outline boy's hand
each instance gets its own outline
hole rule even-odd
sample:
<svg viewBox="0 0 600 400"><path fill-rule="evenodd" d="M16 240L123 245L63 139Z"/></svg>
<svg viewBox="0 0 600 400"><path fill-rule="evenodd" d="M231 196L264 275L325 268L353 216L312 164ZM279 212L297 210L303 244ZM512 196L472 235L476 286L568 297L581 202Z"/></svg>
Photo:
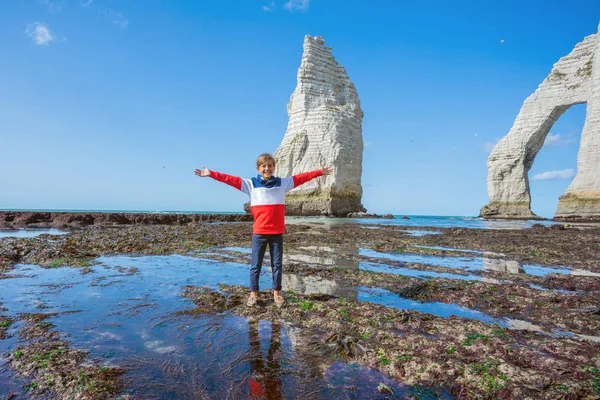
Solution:
<svg viewBox="0 0 600 400"><path fill-rule="evenodd" d="M330 166L326 166L322 167L322 174L324 175L328 175L332 173L333 171L333 166L329 165Z"/></svg>
<svg viewBox="0 0 600 400"><path fill-rule="evenodd" d="M199 169L195 169L195 174L200 177L209 177L211 172L207 167L203 166L201 170Z"/></svg>

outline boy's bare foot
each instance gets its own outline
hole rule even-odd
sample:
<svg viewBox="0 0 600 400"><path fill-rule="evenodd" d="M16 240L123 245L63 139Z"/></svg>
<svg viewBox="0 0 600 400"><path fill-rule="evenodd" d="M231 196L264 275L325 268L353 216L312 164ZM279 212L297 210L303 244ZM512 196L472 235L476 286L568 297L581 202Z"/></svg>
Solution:
<svg viewBox="0 0 600 400"><path fill-rule="evenodd" d="M284 306L286 303L286 301L284 297L277 295L279 296L275 296L274 299L276 306L280 308Z"/></svg>
<svg viewBox="0 0 600 400"><path fill-rule="evenodd" d="M249 297L246 304L248 307L252 307L256 305L257 303L257 296L249 296Z"/></svg>

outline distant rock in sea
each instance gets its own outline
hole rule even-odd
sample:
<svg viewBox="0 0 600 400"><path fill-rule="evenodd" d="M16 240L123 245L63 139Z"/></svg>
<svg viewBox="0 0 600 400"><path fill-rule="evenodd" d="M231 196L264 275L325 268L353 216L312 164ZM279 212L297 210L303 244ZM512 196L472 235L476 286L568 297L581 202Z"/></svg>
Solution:
<svg viewBox="0 0 600 400"><path fill-rule="evenodd" d="M528 173L553 124L569 107L575 104L587 103L586 117L581 139L577 162L577 174L565 193L560 198L555 220L600 220L600 32L587 37L581 42L566 56L560 59L553 67L550 73L533 94L526 99L509 133L500 140L488 158L488 193L490 202L481 209L480 216L486 218L527 219L540 219L530 209L531 200Z"/></svg>
<svg viewBox="0 0 600 400"><path fill-rule="evenodd" d="M395 217L391 214L378 215L378 214L362 212L351 212L353 213L349 213L345 216L348 218L370 218L389 219L395 219Z"/></svg>
<svg viewBox="0 0 600 400"><path fill-rule="evenodd" d="M363 114L357 92L344 67L337 63L332 54L332 49L324 45L324 39L318 36L312 37L307 35L304 40L302 61L297 76L298 83L287 106L289 121L286 133L279 147L275 153L276 163L276 175L281 176L288 176L316 169L328 165L333 165L335 171L331 175L313 180L289 192L286 199L286 215L316 215L345 216L349 213L366 211L361 203L362 193L361 181L363 144L362 131L362 120Z"/></svg>

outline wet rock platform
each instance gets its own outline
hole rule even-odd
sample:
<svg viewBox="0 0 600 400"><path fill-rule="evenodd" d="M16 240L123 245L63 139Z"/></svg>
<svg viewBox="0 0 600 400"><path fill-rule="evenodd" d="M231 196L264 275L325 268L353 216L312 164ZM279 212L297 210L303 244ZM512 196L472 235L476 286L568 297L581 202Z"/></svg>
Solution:
<svg viewBox="0 0 600 400"><path fill-rule="evenodd" d="M595 226L496 230L486 229L410 227L422 233L417 237L404 227L374 223L333 222L308 219L288 224L285 240L283 292L288 304L282 309L273 304L268 257L262 272L260 300L255 308L246 307L251 222L153 224L47 225L64 231L0 237L0 393L7 398L241 398L463 398L598 398L600 391L600 229Z"/></svg>

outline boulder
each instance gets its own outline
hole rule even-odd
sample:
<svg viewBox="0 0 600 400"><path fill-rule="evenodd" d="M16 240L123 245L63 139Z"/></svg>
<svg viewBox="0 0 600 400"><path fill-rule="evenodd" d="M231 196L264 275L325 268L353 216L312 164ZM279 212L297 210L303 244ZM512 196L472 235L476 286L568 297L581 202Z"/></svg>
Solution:
<svg viewBox="0 0 600 400"><path fill-rule="evenodd" d="M351 212L353 213L349 213L345 216L348 218L381 218L379 215L371 213L361 212Z"/></svg>

